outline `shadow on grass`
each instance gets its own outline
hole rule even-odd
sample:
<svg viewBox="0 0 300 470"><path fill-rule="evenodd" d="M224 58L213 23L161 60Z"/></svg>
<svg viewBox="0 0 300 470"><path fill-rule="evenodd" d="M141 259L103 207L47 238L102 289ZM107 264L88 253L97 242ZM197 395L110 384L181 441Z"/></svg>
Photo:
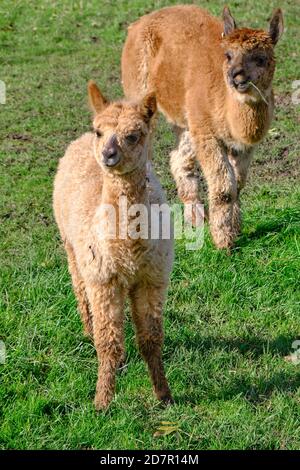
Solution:
<svg viewBox="0 0 300 470"><path fill-rule="evenodd" d="M254 379L245 374L235 377L217 390L208 391L204 394L205 398L213 401L220 400L231 400L237 397L244 398L246 401L255 406L264 404L272 395L274 391L287 394L297 392L300 386L300 373L298 372L293 373L280 371L275 373L268 378L265 378L260 376ZM203 401L203 392L200 397L197 391L194 393L185 393L175 396L175 403L182 405L196 405Z"/></svg>
<svg viewBox="0 0 300 470"><path fill-rule="evenodd" d="M214 400L229 400L237 396L241 396L253 405L258 405L265 402L272 395L273 391L277 391L285 393L289 393L297 391L300 386L300 370L295 368L294 371L282 371L276 372L267 378L263 376L251 377L246 373L238 372L232 379L217 390L207 393L207 398ZM292 343L295 339L295 335L280 335L276 339L269 341L255 336L251 337L235 338L223 338L211 337L203 339L203 337L195 337L186 344L187 350L203 350L206 354L213 349L237 352L243 355L248 355L253 359L265 354L278 355L283 357L291 352L292 347ZM198 404L202 399L197 392L190 394L186 393L181 396L175 397L175 401L179 404L193 405Z"/></svg>
<svg viewBox="0 0 300 470"><path fill-rule="evenodd" d="M298 372L294 373L281 371L275 373L268 378L259 377L254 381L247 376L240 376L233 379L231 383L224 387L224 390L215 397L218 399L224 399L226 400L231 399L238 395L242 395L249 402L254 405L258 405L263 403L268 400L274 391L278 391L284 393L296 392L300 386L300 373Z"/></svg>
<svg viewBox="0 0 300 470"><path fill-rule="evenodd" d="M279 355L284 356L290 353L291 351L293 341L296 339L297 335L293 334L289 335L280 335L276 338L272 340L268 340L257 336L245 336L237 338L230 338L214 336L206 337L197 334L185 341L183 339L182 341L187 350L205 351L206 355L209 350L218 349L218 350L222 349L226 351L236 351L244 355L248 355L254 358L256 358L264 354L268 353L272 355ZM178 342L175 344L166 345L171 352L178 346ZM166 343L169 341L166 337Z"/></svg>
<svg viewBox="0 0 300 470"><path fill-rule="evenodd" d="M298 225L300 221L300 210L296 208L285 208L282 214L278 215L276 219L267 220L257 225L256 229L252 232L247 234L242 234L239 238L236 243L236 248L240 248L249 244L254 240L257 240L266 236L273 233L279 233L284 230L290 225Z"/></svg>

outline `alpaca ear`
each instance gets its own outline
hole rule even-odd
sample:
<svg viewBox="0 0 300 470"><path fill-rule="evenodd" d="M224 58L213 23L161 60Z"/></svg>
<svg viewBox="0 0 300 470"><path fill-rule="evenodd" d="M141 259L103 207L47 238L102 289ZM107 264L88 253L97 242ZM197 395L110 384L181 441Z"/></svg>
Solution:
<svg viewBox="0 0 300 470"><path fill-rule="evenodd" d="M101 113L106 106L108 105L108 101L106 99L102 94L100 90L96 84L92 79L88 83L88 91L89 103L90 107L94 113L95 114Z"/></svg>
<svg viewBox="0 0 300 470"><path fill-rule="evenodd" d="M143 98L140 104L140 110L146 121L149 121L155 113L157 109L157 104L156 97L154 92L150 92Z"/></svg>
<svg viewBox="0 0 300 470"><path fill-rule="evenodd" d="M226 36L233 32L236 28L237 26L235 21L230 12L229 8L226 5L223 10L224 31L224 33L225 37Z"/></svg>
<svg viewBox="0 0 300 470"><path fill-rule="evenodd" d="M276 9L273 13L272 17L270 21L269 30L269 34L272 40L272 44L276 45L282 34L284 30L283 17L282 10L280 9Z"/></svg>

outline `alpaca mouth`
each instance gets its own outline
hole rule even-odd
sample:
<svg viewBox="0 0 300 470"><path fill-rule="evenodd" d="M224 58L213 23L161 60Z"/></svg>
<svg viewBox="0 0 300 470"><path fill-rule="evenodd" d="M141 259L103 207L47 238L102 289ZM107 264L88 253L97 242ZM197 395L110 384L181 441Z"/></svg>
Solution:
<svg viewBox="0 0 300 470"><path fill-rule="evenodd" d="M228 79L229 85L238 92L241 93L246 93L249 89L251 85L251 83L249 79L240 80L240 79L235 80L235 79L229 76Z"/></svg>
<svg viewBox="0 0 300 470"><path fill-rule="evenodd" d="M250 84L249 81L245 81L237 84L235 84L235 88L236 88L238 92L243 93L244 93L250 88Z"/></svg>
<svg viewBox="0 0 300 470"><path fill-rule="evenodd" d="M105 166L111 168L117 166L120 161L120 156L118 155L113 155L115 156L106 157L103 158L103 162Z"/></svg>

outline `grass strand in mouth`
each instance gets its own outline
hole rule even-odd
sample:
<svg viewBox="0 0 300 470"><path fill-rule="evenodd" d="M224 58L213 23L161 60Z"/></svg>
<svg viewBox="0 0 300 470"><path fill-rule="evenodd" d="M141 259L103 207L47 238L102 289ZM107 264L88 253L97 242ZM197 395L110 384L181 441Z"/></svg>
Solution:
<svg viewBox="0 0 300 470"><path fill-rule="evenodd" d="M254 87L258 92L263 100L267 105L269 104L265 97L259 88L251 81L247 82Z"/></svg>

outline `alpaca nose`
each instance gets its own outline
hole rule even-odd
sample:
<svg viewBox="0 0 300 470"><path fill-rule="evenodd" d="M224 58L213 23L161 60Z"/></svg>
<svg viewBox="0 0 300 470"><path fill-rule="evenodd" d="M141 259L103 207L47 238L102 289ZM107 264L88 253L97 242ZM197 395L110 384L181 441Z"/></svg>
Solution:
<svg viewBox="0 0 300 470"><path fill-rule="evenodd" d="M248 80L245 75L245 72L243 68L239 68L232 71L232 77L233 81L236 86L240 85L244 85Z"/></svg>
<svg viewBox="0 0 300 470"><path fill-rule="evenodd" d="M112 167L118 164L120 160L120 156L117 149L112 147L108 148L107 148L102 151L103 160L104 164L108 167Z"/></svg>
<svg viewBox="0 0 300 470"><path fill-rule="evenodd" d="M120 155L118 151L117 139L116 136L112 136L109 140L105 146L102 151L103 161L106 166L111 167L112 167L118 164L120 160Z"/></svg>
<svg viewBox="0 0 300 470"><path fill-rule="evenodd" d="M102 152L102 154L105 159L114 158L117 153L117 149L118 148L110 146L112 147L105 147Z"/></svg>

